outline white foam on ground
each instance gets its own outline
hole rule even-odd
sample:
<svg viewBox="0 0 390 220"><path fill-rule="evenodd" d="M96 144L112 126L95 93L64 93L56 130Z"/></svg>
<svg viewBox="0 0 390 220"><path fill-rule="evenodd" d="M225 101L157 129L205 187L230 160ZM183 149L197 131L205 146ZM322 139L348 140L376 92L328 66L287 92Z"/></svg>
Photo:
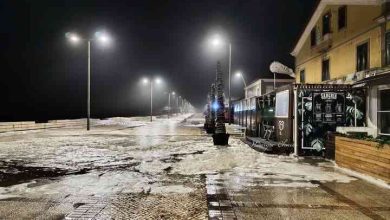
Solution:
<svg viewBox="0 0 390 220"><path fill-rule="evenodd" d="M311 184L310 181L315 180L315 181L330 182L334 181L343 183L347 183L356 179L340 173L326 170L325 167L329 167L330 163L322 163L318 166L314 166L310 164L298 162L295 158L284 156L273 156L260 153L250 148L237 139L230 139L230 147L223 147L217 148L213 146L203 154L189 156L184 160L177 163L173 164L172 172L182 174L205 174L226 171L232 171L234 176L238 176L242 175L248 178L257 178L268 179L263 174L268 173L273 174L268 178L277 179L285 179L292 180L289 182L282 181L278 183L269 183L266 185L300 187L316 186L316 184Z"/></svg>
<svg viewBox="0 0 390 220"><path fill-rule="evenodd" d="M68 194L73 195L104 195L108 194L140 192L159 193L186 193L191 192L193 188L174 183L168 186L163 184L165 169L172 165L171 173L185 175L222 173L219 177L230 180L226 183L234 186L236 190L257 184L268 186L301 187L316 187L309 181L336 182L347 183L356 179L340 173L331 171L332 164L328 162L320 163L316 166L300 162L295 157L268 155L257 152L237 139L231 138L229 147L214 147L211 137L181 137L180 141L162 137L166 133L174 133L175 124L184 120L188 115L183 115L173 119L157 119L153 123L159 130L150 136L145 136L148 126L139 128L140 135L123 136L127 131L115 131L105 128L93 129L89 133L81 129L50 131L50 135L42 137L33 135L22 139L4 141L0 141L0 160L6 161L10 159L23 161L24 165L67 169L76 171L85 168L101 169L86 174L65 176L43 184L20 184L9 187L0 187L0 198L7 198L21 196L32 198L44 195ZM122 170L107 169L112 166L129 165L134 163L141 163L136 167L141 173L135 172L130 168ZM182 159L178 162L162 162L170 159ZM131 124L133 120L126 120L125 124ZM204 151L203 154L193 154L199 151ZM149 123L144 120L139 123ZM260 179L261 183L255 183Z"/></svg>

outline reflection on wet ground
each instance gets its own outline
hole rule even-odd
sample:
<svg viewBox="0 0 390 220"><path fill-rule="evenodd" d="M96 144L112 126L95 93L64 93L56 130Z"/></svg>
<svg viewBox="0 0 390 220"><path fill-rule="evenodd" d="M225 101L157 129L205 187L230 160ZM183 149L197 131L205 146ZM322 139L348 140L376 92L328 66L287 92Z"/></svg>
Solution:
<svg viewBox="0 0 390 220"><path fill-rule="evenodd" d="M0 135L0 219L208 219L390 219L390 194L387 190L335 171L332 163L315 158L301 159L286 156L266 155L255 151L242 143L240 139L232 137L228 147L216 147L212 145L212 139L201 131L203 119L192 118L181 123L186 115L172 120L158 119L151 124L143 118L135 119L118 119L106 120L88 132L83 129L56 129L38 132L30 132Z"/></svg>
<svg viewBox="0 0 390 220"><path fill-rule="evenodd" d="M390 194L389 190L375 186L361 180L356 180L345 183L337 181L325 181L298 179L286 175L282 177L278 174L266 172L261 174L253 170L244 169L246 170L222 172L206 175L206 180L208 211L209 219L390 219Z"/></svg>
<svg viewBox="0 0 390 220"><path fill-rule="evenodd" d="M11 161L0 161L0 187L5 187L13 185L30 181L34 179L43 178L53 178L62 176L67 175L73 175L84 174L88 171L86 169L82 169L77 171L72 172L68 170L59 168L24 166L22 161L9 160Z"/></svg>

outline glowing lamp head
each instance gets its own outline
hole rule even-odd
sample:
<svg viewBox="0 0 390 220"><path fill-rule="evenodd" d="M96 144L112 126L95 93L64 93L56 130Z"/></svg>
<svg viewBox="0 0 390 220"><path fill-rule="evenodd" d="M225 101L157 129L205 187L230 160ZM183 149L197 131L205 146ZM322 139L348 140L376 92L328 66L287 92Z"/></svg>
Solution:
<svg viewBox="0 0 390 220"><path fill-rule="evenodd" d="M99 38L101 42L105 43L109 41L109 38L106 36L102 36Z"/></svg>
<svg viewBox="0 0 390 220"><path fill-rule="evenodd" d="M240 72L236 72L235 75L237 77L241 77L242 75L242 73Z"/></svg>
<svg viewBox="0 0 390 220"><path fill-rule="evenodd" d="M71 33L67 32L69 33L66 33L66 38L68 38L70 42L75 43L76 43L80 42L81 39L80 38L77 34Z"/></svg>
<svg viewBox="0 0 390 220"><path fill-rule="evenodd" d="M148 78L144 78L143 77L142 82L145 84L149 83L149 79Z"/></svg>
<svg viewBox="0 0 390 220"><path fill-rule="evenodd" d="M220 36L217 35L212 38L211 39L210 43L215 47L217 47L223 44L223 41Z"/></svg>
<svg viewBox="0 0 390 220"><path fill-rule="evenodd" d="M172 95L175 95L175 92L172 92Z"/></svg>
<svg viewBox="0 0 390 220"><path fill-rule="evenodd" d="M71 36L70 39L71 41L75 43L79 42L80 38L79 40L79 37L75 36Z"/></svg>
<svg viewBox="0 0 390 220"><path fill-rule="evenodd" d="M155 81L156 84L159 84L163 81L159 78L156 78Z"/></svg>
<svg viewBox="0 0 390 220"><path fill-rule="evenodd" d="M221 40L217 38L214 38L211 42L213 46L219 46L221 44Z"/></svg>
<svg viewBox="0 0 390 220"><path fill-rule="evenodd" d="M106 44L110 42L111 40L111 39L106 33L102 32L96 32L95 35L96 39L100 42L104 44Z"/></svg>

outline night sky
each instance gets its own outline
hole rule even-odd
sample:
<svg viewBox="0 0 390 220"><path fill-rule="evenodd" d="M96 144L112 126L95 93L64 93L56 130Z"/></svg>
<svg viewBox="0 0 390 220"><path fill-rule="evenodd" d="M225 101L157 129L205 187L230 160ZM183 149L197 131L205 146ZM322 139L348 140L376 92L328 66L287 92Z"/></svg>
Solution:
<svg viewBox="0 0 390 220"><path fill-rule="evenodd" d="M103 1L93 0L34 0L28 1L16 0L8 1L0 0L0 39L1 69L0 92L1 96L0 121L36 120L86 117L87 44L73 45L65 38L65 32L76 32L85 37L92 37L95 31L104 30L112 36L112 44L104 47L93 43L91 52L92 98L91 111L93 117L147 115L149 110L149 89L140 82L142 77L161 77L165 83L155 89L155 110L160 110L167 102L166 91L172 90L184 97L201 110L204 106L209 86L215 77L215 70L217 59L222 62L227 83L227 50L214 50L206 43L209 36L215 33L221 33L232 42L232 71L241 70L248 83L258 78L270 78L269 65L272 61L277 60L293 68L294 60L290 54L318 2L314 0L210 0L175 0L133 1L107 0ZM232 98L243 97L243 83L234 77L232 83Z"/></svg>

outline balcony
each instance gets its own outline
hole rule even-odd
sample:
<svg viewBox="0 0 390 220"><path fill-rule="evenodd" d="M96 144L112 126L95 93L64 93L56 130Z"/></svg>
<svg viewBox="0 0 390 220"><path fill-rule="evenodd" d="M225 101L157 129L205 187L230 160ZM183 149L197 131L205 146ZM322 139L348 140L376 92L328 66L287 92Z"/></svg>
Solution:
<svg viewBox="0 0 390 220"><path fill-rule="evenodd" d="M316 45L312 47L313 51L317 52L318 53L322 53L328 51L330 47L331 49L332 43L332 33L326 33L322 38Z"/></svg>

